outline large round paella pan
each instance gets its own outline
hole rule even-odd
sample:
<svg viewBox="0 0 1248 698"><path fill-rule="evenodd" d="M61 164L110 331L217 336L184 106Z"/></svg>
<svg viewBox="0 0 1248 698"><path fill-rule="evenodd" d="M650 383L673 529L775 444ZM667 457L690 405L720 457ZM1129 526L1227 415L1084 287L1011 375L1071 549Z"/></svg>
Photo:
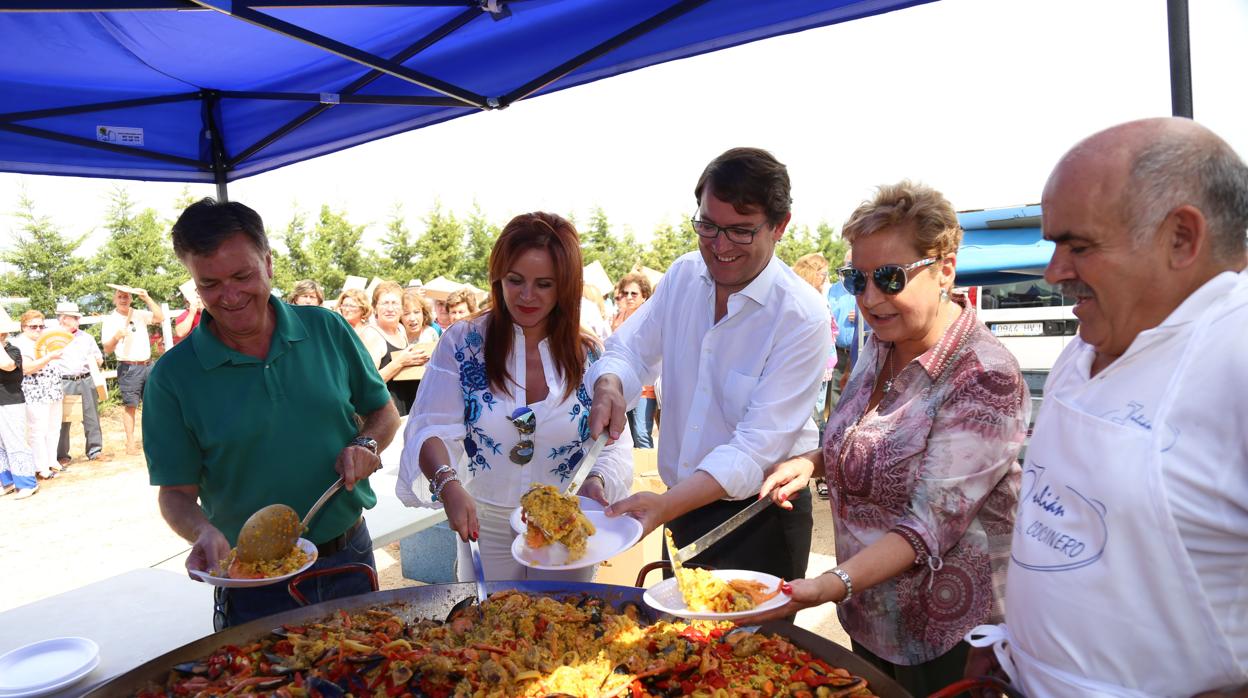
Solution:
<svg viewBox="0 0 1248 698"><path fill-rule="evenodd" d="M356 669L375 668L373 686L365 682L333 684L319 680L312 686L298 674L298 684L287 674L283 683L275 670L296 660L281 660L270 651L284 639L321 622L340 623L363 618L387 619L387 613L411 624L421 619L434 619L436 625L450 628L449 613L466 625L472 622L501 624L514 620L509 614L531 613L542 630L549 623L558 624L560 609L574 608L586 612L601 608L610 621L621 620L624 613L649 634L661 627L665 633L685 626L676 619L656 614L642 603L643 589L635 587L565 582L489 582L489 614L467 601L475 601L475 584L467 583L424 586L372 593L309 606L218 632L172 651L94 688L88 695L93 698L134 696L157 687L164 696L171 677L182 685L207 686L208 671L220 672L221 667L210 667L208 661L220 661L222 647L253 648L263 645L262 671L257 667L245 667L244 671L271 676L267 685L256 675L251 689L269 691L276 695L422 695L409 678L410 689L403 691L398 682L429 665L392 665L374 647L395 640L382 633L369 646L315 647L320 656L304 657L299 661L334 666L335 651L345 667L353 661ZM886 698L905 698L907 693L864 661L842 647L786 622L774 622L763 625L758 635L816 660L807 664L815 670L800 678L825 689L805 695L853 695L837 688L853 684L823 675L822 665L845 670L854 677L866 679L871 693ZM575 691L561 691L562 695L633 696L643 684L637 677L662 665L657 657L671 649L648 640L650 653L605 671L603 680L590 687L579 683ZM500 680L515 679L528 668L517 656L514 663L492 651L502 649L480 641L467 650L474 668ZM713 654L704 648L700 662L692 653L679 659L693 659L675 667L703 687L708 671L717 671ZM664 679L665 683L646 683L649 695L686 695L677 679ZM552 663L560 665L588 665L592 660L564 647L564 654ZM735 637L716 636L722 644L749 636L731 632ZM785 686L767 685L778 694L790 694ZM682 640L679 644L696 651L696 642ZM447 666L447 672L465 671L464 666ZM514 609L499 607L504 602L514 605ZM702 641L711 642L708 637L696 632ZM652 682L664 677L651 676L645 679ZM719 695L738 695L729 689ZM465 616L463 608L477 612ZM727 655L732 649L717 647Z"/></svg>

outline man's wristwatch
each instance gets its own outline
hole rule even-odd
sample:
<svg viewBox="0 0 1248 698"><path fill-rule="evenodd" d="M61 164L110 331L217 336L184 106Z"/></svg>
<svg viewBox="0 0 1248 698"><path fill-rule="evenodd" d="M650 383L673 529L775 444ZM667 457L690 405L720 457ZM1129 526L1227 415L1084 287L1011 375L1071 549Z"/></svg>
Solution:
<svg viewBox="0 0 1248 698"><path fill-rule="evenodd" d="M354 438L349 442L349 445L358 446L368 449L376 456L378 452L378 443L376 439L362 435Z"/></svg>

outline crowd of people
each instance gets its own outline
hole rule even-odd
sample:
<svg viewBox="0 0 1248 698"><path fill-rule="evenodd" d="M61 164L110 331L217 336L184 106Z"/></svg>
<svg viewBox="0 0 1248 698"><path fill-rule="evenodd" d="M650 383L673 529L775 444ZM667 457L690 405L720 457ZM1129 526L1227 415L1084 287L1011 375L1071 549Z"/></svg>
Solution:
<svg viewBox="0 0 1248 698"><path fill-rule="evenodd" d="M135 421L152 358L151 326L163 322L162 310L144 289L112 285L114 310L102 319L103 350L94 337L80 326L82 314L75 302L59 302L55 308L56 324L51 324L40 310L27 310L15 322L5 313L0 313L0 339L8 355L0 359L0 403L4 407L0 421L0 486L16 500L29 498L39 491L39 480L48 480L68 472L71 463L70 442L71 426L76 422L82 424L86 460L94 461L104 457L99 411L105 354L113 354L116 364L116 378L122 405L127 454L138 454L139 446L135 434ZM134 308L132 304L136 297L142 300L147 309Z"/></svg>
<svg viewBox="0 0 1248 698"><path fill-rule="evenodd" d="M790 617L801 609L833 603L856 653L916 695L925 695L969 675L999 675L1029 696L1175 696L1248 694L1248 507L1248 442L1238 424L1248 386L1243 350L1248 344L1248 167L1220 137L1189 120L1151 119L1116 126L1083 140L1061 158L1044 188L1042 228L1056 248L1045 279L1078 300L1079 333L1055 364L1024 462L1020 463L1031 403L1018 364L955 284L962 231L951 202L931 186L906 180L879 186L843 225L851 253L838 270L816 254L786 266L774 253L792 217L788 169L766 150L734 147L708 163L693 188L698 247L676 260L656 287L643 273L626 274L607 294L585 284L579 234L569 220L547 212L522 213L504 227L488 260L489 290L438 294L388 281L342 291L329 309L320 284L302 280L284 302L271 294L272 260L260 216L240 203L205 200L189 206L173 227L173 243L199 294L177 321L180 342L151 368L140 338L159 312L142 289L118 288L103 347L125 363L124 404L146 399L144 445L163 516L193 546L187 568L208 570L227 554L248 514L277 501L302 512L339 476L346 486L305 534L320 550L317 568L374 560L362 511L377 502L369 483L383 449L404 429L396 496L410 507L443 507L458 539L459 578L472 579L470 544L478 542L486 578L590 580L594 568L538 572L513 560L508 516L533 483L567 488L595 438L609 441L576 493L688 544L762 497L777 503L692 561L783 578L784 605L745 621ZM0 356L0 482L25 497L61 466L68 425L53 429L63 396L81 395L88 459L102 447L87 418L91 370L103 357L68 305L57 309L68 340L54 351L38 350L44 317L33 310L0 332L20 332ZM216 589L215 618L220 628L291 607L283 588ZM835 529L836 567L807 579L815 497L826 498ZM665 492L633 492L633 447L656 447ZM362 592L368 584L351 579L318 585L313 602Z"/></svg>

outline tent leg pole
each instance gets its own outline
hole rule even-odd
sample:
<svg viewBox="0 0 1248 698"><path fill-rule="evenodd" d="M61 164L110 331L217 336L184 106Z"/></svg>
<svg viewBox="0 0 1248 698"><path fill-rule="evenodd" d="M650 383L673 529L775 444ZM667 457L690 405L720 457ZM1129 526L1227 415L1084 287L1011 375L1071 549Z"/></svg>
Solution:
<svg viewBox="0 0 1248 698"><path fill-rule="evenodd" d="M217 181L216 186L217 194L216 198L219 203L223 203L229 201L226 181Z"/></svg>
<svg viewBox="0 0 1248 698"><path fill-rule="evenodd" d="M1173 116L1193 118L1193 104L1191 72L1188 0L1167 0L1170 71Z"/></svg>

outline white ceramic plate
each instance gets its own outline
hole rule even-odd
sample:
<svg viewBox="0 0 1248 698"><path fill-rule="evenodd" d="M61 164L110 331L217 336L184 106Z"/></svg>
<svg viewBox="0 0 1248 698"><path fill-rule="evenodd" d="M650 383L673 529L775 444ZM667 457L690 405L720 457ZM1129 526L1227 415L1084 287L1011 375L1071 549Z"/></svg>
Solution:
<svg viewBox="0 0 1248 698"><path fill-rule="evenodd" d="M50 694L77 682L93 670L99 664L99 647L93 640L77 637L65 637L45 640L12 650L0 657L0 698L27 698Z"/></svg>
<svg viewBox="0 0 1248 698"><path fill-rule="evenodd" d="M677 585L677 581L673 576L647 589L642 596L646 604L659 611L682 618L708 620L729 620L748 616L781 607L789 601L789 596L783 592L747 611L722 613L690 611L685 603ZM775 589L783 580L770 574L747 570L713 570L712 574L726 581L733 580L748 580L760 582L769 590Z"/></svg>
<svg viewBox="0 0 1248 698"><path fill-rule="evenodd" d="M609 559L633 546L641 538L642 524L627 514L609 519L603 511L586 511L585 516L595 525L596 533L588 538L586 552L582 558L568 562L568 549L562 544L556 543L536 549L527 546L523 535L519 535L512 541L512 556L520 563L531 568L546 570L568 570L588 567Z"/></svg>
<svg viewBox="0 0 1248 698"><path fill-rule="evenodd" d="M510 518L510 523L514 532L521 535L525 533L527 529L527 525L523 519L523 507L517 507L513 512ZM590 498L586 497L578 496L580 508L583 512L596 511L601 512L604 508L602 504Z"/></svg>
<svg viewBox="0 0 1248 698"><path fill-rule="evenodd" d="M301 538L296 543L303 551L309 555L309 559L307 563L293 572L281 576L258 579L237 579L215 576L201 570L189 570L192 574L209 584L222 587L241 588L263 586L281 582L305 571L315 563L318 557L318 552L316 546L308 540Z"/></svg>

